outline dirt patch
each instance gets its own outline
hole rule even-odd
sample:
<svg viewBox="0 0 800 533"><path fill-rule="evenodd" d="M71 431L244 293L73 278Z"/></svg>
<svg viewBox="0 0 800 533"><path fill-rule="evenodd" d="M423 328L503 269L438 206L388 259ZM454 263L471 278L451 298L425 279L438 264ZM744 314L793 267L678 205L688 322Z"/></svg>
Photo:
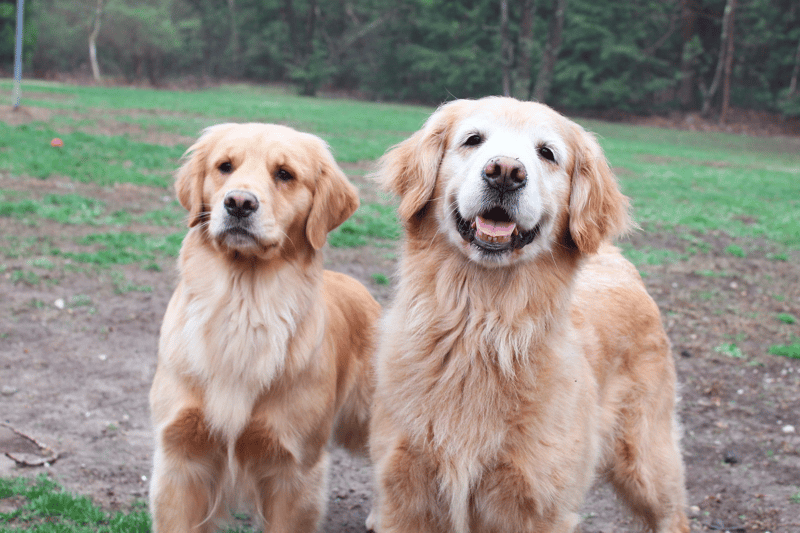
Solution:
<svg viewBox="0 0 800 533"><path fill-rule="evenodd" d="M0 377L2 421L61 455L47 466L27 469L0 455L0 476L34 475L45 470L72 491L87 495L108 508L128 508L135 499L146 499L151 466L152 438L147 403L148 390L155 369L158 329L176 279L173 258L158 259L161 272L130 265L98 270L51 256L52 269L32 265L36 245L69 243L86 229L44 221L33 227L9 218L0 218ZM742 259L724 251L732 241L722 234L695 235L706 244L697 251L688 251L686 240L672 231L658 230L632 235L633 246L666 249L684 257L681 261L640 267L649 290L660 306L671 339L682 386L680 411L693 531L799 532L800 524L800 361L767 354L770 345L788 343L793 336L800 336L800 326L776 319L781 312L800 318L800 253L775 250L769 243L752 241ZM362 532L372 496L370 467L365 461L335 451L325 532ZM0 177L0 188L13 189L33 198L61 190L102 199L110 210L144 211L172 198L166 190L127 185L110 188L53 180L30 180ZM366 249L325 249L327 267L350 274L364 283L382 304L388 304L393 289L378 274L391 278L396 265L397 249L374 246ZM606 487L600 484L590 495L584 511L584 533L626 532L634 526ZM363 178L366 165L346 166L369 202L381 200ZM20 257L9 248L10 236L33 247ZM173 227L149 227L142 230L166 235L177 230ZM0 440L22 445L11 434L3 433ZM15 272L35 272L36 278L16 276ZM118 282L120 274L129 282L124 288ZM774 260L777 251L788 260Z"/></svg>

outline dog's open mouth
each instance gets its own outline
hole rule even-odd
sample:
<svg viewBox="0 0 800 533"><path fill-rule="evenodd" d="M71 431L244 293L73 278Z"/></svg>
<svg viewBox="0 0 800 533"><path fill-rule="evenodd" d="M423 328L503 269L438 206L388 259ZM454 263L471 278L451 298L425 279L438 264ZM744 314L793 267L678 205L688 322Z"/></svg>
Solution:
<svg viewBox="0 0 800 533"><path fill-rule="evenodd" d="M462 238L469 243L477 246L488 253L499 253L516 249L520 249L529 244L535 239L539 232L541 223L526 231L520 231L516 223L504 208L496 206L483 212L473 220L465 220L460 214L458 208L454 209L457 229Z"/></svg>

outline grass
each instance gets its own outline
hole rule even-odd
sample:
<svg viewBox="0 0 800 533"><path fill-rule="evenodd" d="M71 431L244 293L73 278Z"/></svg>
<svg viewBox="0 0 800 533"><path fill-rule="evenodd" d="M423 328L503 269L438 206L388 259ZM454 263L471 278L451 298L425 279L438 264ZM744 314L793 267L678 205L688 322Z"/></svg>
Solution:
<svg viewBox="0 0 800 533"><path fill-rule="evenodd" d="M183 231L166 236L132 232L105 232L88 235L77 240L77 243L92 248L92 250L79 252L63 251L58 251L57 255L79 262L104 267L144 262L150 263L161 257L177 257L183 237Z"/></svg>
<svg viewBox="0 0 800 533"><path fill-rule="evenodd" d="M382 241L395 241L399 238L401 233L399 224L396 217L394 206L375 203L369 203L361 206L355 214L329 235L328 241L332 247L357 247Z"/></svg>
<svg viewBox="0 0 800 533"><path fill-rule="evenodd" d="M741 359L745 357L741 349L734 343L724 343L715 347L714 351L725 355L729 357Z"/></svg>
<svg viewBox="0 0 800 533"><path fill-rule="evenodd" d="M55 533L70 532L81 533L95 532L99 533L146 532L150 530L150 516L141 504L129 513L109 513L94 504L89 498L65 492L62 487L42 474L33 480L22 478L5 479L0 477L0 499L12 498L17 508L11 511L0 513L0 533L31 531L42 533Z"/></svg>
<svg viewBox="0 0 800 533"><path fill-rule="evenodd" d="M107 512L86 497L65 491L61 486L43 474L33 479L19 478L0 478L0 500L7 500L16 508L7 512L0 512L0 533L17 533L25 531L40 533L148 533L151 529L151 520L145 501L136 501L129 512ZM230 530L226 533L252 533L251 528L240 526Z"/></svg>
<svg viewBox="0 0 800 533"><path fill-rule="evenodd" d="M27 81L23 88L23 101L25 105L72 112L91 113L102 110L106 116L110 111L116 119L171 133L193 137L203 128L219 122L238 121L277 122L318 134L328 142L339 160L351 162L374 159L389 146L402 140L411 132L419 128L432 109L427 107L370 103L346 99L298 97L280 88L245 85L229 85L194 91L172 91L132 88L80 87L47 82ZM10 80L1 80L0 87L3 93L10 93L12 85ZM62 136L67 148L70 140Z"/></svg>
<svg viewBox="0 0 800 533"><path fill-rule="evenodd" d="M14 175L24 175L41 179L57 176L64 176L78 182L108 186L118 183L129 183L166 188L172 181L171 174L184 150L180 147L158 145L135 141L124 136L109 136L79 132L59 132L42 123L34 123L12 126L0 121L0 168ZM64 146L60 148L50 147L50 140L55 137L63 138Z"/></svg>
<svg viewBox="0 0 800 533"><path fill-rule="evenodd" d="M28 225L35 225L38 219L48 219L62 224L95 226L102 225L113 225L120 226L131 223L131 216L125 212L106 213L105 204L99 200L75 194L48 194L39 200L27 198L18 199L19 195L8 191L0 191L0 217L10 217L22 221Z"/></svg>
<svg viewBox="0 0 800 533"><path fill-rule="evenodd" d="M620 248L627 259L637 266L650 265L659 265L672 262L676 262L685 258L685 256L669 249L657 249L646 246L638 248L635 248L627 242L621 244Z"/></svg>
<svg viewBox="0 0 800 533"><path fill-rule="evenodd" d="M227 85L196 91L172 91L134 88L80 87L49 82L27 81L23 88L23 105L46 108L55 113L48 124L35 123L14 127L0 123L0 170L44 179L56 175L103 185L126 183L166 187L188 140L172 146L150 144L126 135L103 135L95 133L96 117L136 126L144 131L194 138L203 127L223 121L266 121L283 123L318 134L330 143L338 160L348 162L375 160L390 146L416 131L433 109L419 106L381 104L334 98L300 98L281 88L245 85ZM800 250L800 229L795 215L800 209L800 155L780 139L756 138L718 133L685 132L581 120L588 129L597 132L608 157L620 176L625 193L632 197L636 219L644 226L667 230L680 227L683 235L703 235L716 230L743 241L730 245L727 252L739 258L745 255L744 239L763 238L789 250ZM370 241L370 233L378 230L384 239L400 234L396 230L350 227L345 227L331 241L339 246L362 246ZM642 265L682 259L669 253L643 249L634 259ZM709 249L700 237L686 249L690 255ZM366 226L375 209L365 206L359 226ZM56 135L64 140L64 148L51 148L48 143ZM11 80L0 80L0 91L10 94ZM780 249L774 254L775 260L788 260L788 256ZM175 223L175 215L168 214L162 219L164 224Z"/></svg>
<svg viewBox="0 0 800 533"><path fill-rule="evenodd" d="M769 351L770 354L786 357L796 359L800 359L800 341L787 345L774 345L770 346Z"/></svg>
<svg viewBox="0 0 800 533"><path fill-rule="evenodd" d="M746 238L761 237L796 250L800 248L800 228L795 214L800 210L800 159L796 147L786 147L786 141L774 138L755 138L738 135L678 131L585 121L585 125L599 134L601 143L611 163L622 177L625 193L632 197L636 219L641 223L654 223L665 229L683 227L703 234L713 231L721 231L733 237Z"/></svg>

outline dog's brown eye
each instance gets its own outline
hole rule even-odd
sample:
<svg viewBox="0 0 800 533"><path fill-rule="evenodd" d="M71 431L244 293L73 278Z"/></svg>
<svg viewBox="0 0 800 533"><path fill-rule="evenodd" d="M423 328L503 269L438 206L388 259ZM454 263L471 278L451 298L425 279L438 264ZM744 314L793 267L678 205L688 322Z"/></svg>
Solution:
<svg viewBox="0 0 800 533"><path fill-rule="evenodd" d="M476 146L482 143L484 139L481 135L477 134L472 134L465 140L464 145L465 146Z"/></svg>
<svg viewBox="0 0 800 533"><path fill-rule="evenodd" d="M295 178L289 173L289 172L284 169L280 169L276 174L276 179L280 180L278 181L286 182L290 181Z"/></svg>
<svg viewBox="0 0 800 533"><path fill-rule="evenodd" d="M229 174L233 171L232 164L229 162L224 162L219 165L218 164L218 169L221 173L225 174Z"/></svg>
<svg viewBox="0 0 800 533"><path fill-rule="evenodd" d="M555 163L555 156L552 150L546 146L541 146L538 150L539 155L546 160Z"/></svg>

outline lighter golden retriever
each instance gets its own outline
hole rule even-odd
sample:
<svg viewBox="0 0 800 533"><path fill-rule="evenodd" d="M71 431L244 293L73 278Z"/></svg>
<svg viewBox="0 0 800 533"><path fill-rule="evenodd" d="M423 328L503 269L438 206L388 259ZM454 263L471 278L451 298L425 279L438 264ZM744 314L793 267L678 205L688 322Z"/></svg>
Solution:
<svg viewBox="0 0 800 533"><path fill-rule="evenodd" d="M658 310L635 269L607 241L629 227L628 205L595 139L581 127L543 105L495 97L475 101L461 100L443 105L417 133L388 152L379 165L378 178L401 199L398 212L406 230L396 298L386 317L376 363L377 379L370 442L378 495L367 526L381 533L474 532L572 532L577 528L582 501L597 472L605 476L636 515L655 532L686 532L684 476L675 417L676 372Z"/></svg>
<svg viewBox="0 0 800 533"><path fill-rule="evenodd" d="M178 199L189 212L189 231L182 245L179 262L180 280L167 309L160 335L158 364L149 399L156 440L150 495L154 529L158 533L213 532L232 505L242 500L248 503L270 532L306 532L316 530L326 501L327 443L332 432L337 441L356 451L366 445L372 389L371 364L380 307L363 286L347 276L323 270L321 249L328 233L351 215L358 206L357 194L319 138L282 126L258 124L224 124L207 129L190 150L175 182Z"/></svg>

